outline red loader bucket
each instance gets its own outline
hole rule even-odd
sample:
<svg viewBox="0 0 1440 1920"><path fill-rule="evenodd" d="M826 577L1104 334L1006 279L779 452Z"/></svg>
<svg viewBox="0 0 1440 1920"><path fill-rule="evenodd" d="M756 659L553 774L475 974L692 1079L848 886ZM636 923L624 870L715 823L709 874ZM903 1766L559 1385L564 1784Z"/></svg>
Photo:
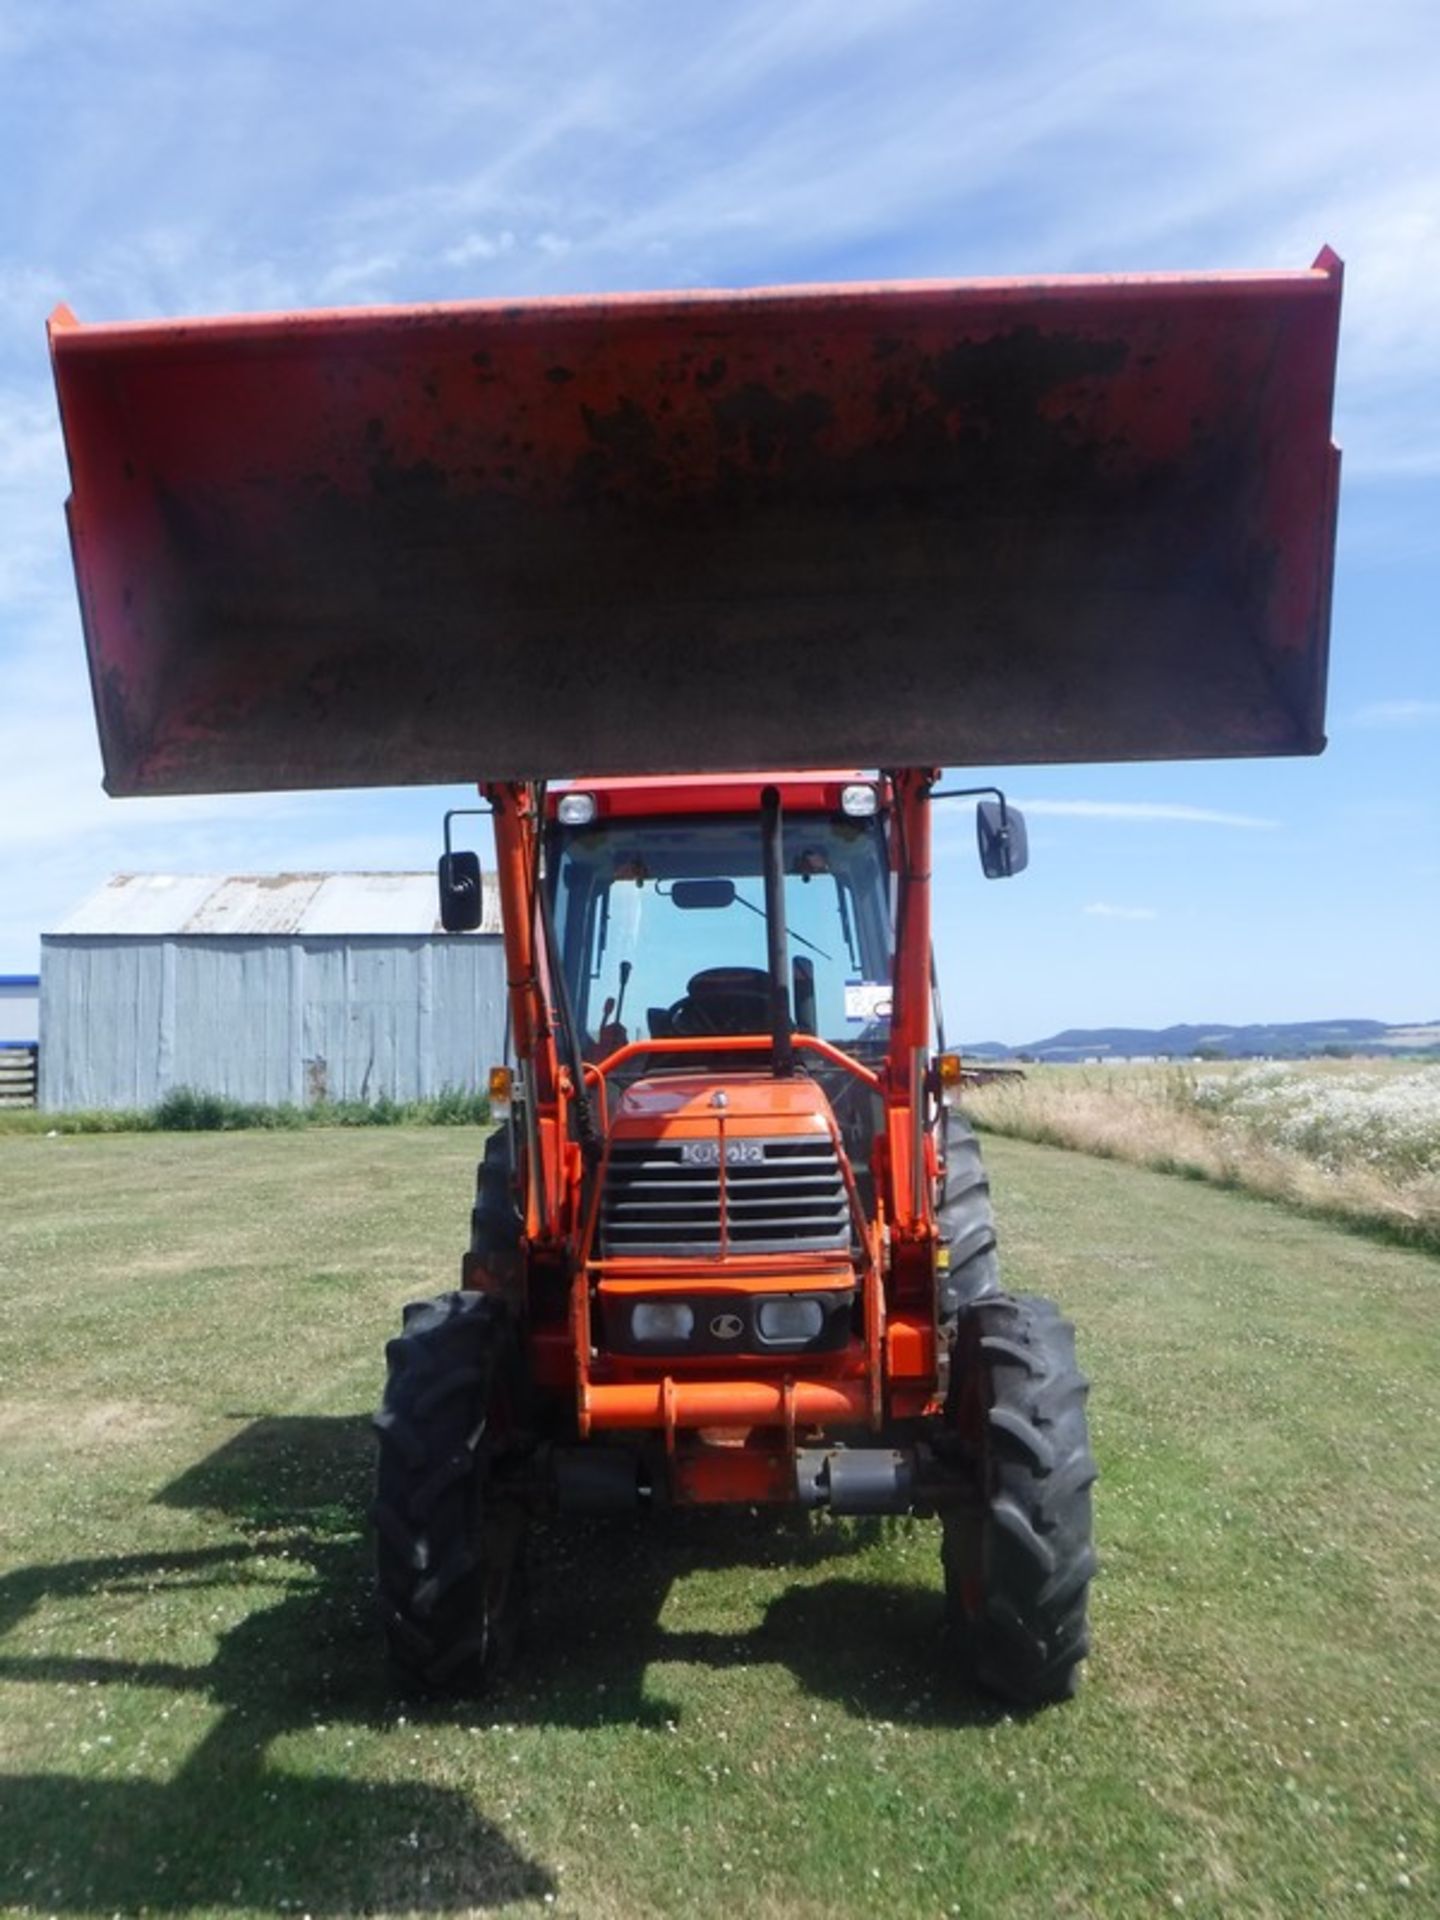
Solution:
<svg viewBox="0 0 1440 1920"><path fill-rule="evenodd" d="M71 534L109 791L121 795L809 765L984 764L1303 753L1320 750L1338 457L1329 441L1341 269L1328 251L1311 271L819 288L492 303L104 326L53 316L51 341L72 479Z"/></svg>

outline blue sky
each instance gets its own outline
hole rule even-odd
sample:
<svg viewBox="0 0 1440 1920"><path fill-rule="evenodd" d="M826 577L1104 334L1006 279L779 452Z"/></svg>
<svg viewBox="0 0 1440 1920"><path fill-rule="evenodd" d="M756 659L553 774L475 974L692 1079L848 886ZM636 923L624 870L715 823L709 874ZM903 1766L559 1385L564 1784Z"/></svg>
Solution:
<svg viewBox="0 0 1440 1920"><path fill-rule="evenodd" d="M103 798L63 528L64 466L44 349L44 315L61 298L90 320L357 302L906 276L1306 265L1327 241L1348 265L1336 434L1345 451L1327 754L1315 761L970 771L1031 804L1032 870L1008 885L979 879L968 817L945 823L936 928L952 1031L1021 1042L1065 1025L1366 1016L1440 1018L1440 35L1421 1L1241 0L978 5L958 0L796 0L692 6L650 0L397 6L94 0L43 7L0 1L0 973L34 968L40 931L113 870L428 866L451 791L116 802Z"/></svg>

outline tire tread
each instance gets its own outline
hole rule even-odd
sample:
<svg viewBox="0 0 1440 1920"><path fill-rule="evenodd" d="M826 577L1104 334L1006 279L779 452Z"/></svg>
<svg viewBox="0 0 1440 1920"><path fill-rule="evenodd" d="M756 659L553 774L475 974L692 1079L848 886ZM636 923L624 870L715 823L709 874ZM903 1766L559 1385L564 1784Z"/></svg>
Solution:
<svg viewBox="0 0 1440 1920"><path fill-rule="evenodd" d="M1091 1488L1098 1474L1089 1444L1085 1408L1088 1382L1076 1364L1074 1328L1049 1300L1000 1294L975 1302L963 1315L956 1337L949 1415L957 1423L968 1372L978 1371L985 1403L978 1458L970 1459L983 1495L980 1516L947 1520L945 1558L950 1612L978 1684L1017 1705L1033 1707L1072 1697L1089 1644L1086 1617L1089 1584L1098 1569L1092 1542ZM973 1569L982 1567L978 1604Z"/></svg>
<svg viewBox="0 0 1440 1920"><path fill-rule="evenodd" d="M488 1681L514 1636L514 1624L487 1618L490 1569L486 1555L486 1462L480 1455L489 1406L502 1371L513 1365L514 1331L510 1313L499 1300L475 1292L455 1292L405 1307L401 1334L387 1343L387 1377L383 1403L373 1422L379 1445L374 1521L379 1608L392 1665L403 1684L425 1691L476 1692Z"/></svg>

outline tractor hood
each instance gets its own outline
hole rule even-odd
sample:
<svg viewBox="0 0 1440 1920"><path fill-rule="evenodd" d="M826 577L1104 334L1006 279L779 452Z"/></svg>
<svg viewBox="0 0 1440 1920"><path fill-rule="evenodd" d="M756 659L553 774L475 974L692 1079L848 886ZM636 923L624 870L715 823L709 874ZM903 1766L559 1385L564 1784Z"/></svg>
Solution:
<svg viewBox="0 0 1440 1920"><path fill-rule="evenodd" d="M650 1134L672 1130L714 1132L738 1126L741 1131L756 1131L759 1126L776 1123L800 1133L830 1131L830 1107L821 1088L806 1075L781 1080L759 1071L733 1075L674 1073L641 1080L626 1088L617 1104L614 1120L615 1130Z"/></svg>
<svg viewBox="0 0 1440 1920"><path fill-rule="evenodd" d="M1301 753L1320 750L1338 459L1329 439L1341 272L1328 250L1310 271L936 283L544 300L87 327L59 309L50 336L71 475L70 529L109 791L124 795L813 765L940 765Z"/></svg>

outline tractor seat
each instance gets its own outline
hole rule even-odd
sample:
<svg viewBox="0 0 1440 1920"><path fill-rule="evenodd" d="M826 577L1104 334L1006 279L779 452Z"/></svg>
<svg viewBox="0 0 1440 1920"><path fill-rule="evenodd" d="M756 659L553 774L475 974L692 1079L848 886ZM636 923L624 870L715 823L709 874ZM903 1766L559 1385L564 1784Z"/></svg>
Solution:
<svg viewBox="0 0 1440 1920"><path fill-rule="evenodd" d="M686 994L669 1009L648 1009L651 1037L681 1037L759 1033L769 1031L769 978L764 969L738 966L718 966L699 971L688 981Z"/></svg>
<svg viewBox="0 0 1440 1920"><path fill-rule="evenodd" d="M764 969L744 966L716 966L698 972L688 981L687 992L689 996L707 1001L724 996L758 997L768 1003L769 991L769 977Z"/></svg>

